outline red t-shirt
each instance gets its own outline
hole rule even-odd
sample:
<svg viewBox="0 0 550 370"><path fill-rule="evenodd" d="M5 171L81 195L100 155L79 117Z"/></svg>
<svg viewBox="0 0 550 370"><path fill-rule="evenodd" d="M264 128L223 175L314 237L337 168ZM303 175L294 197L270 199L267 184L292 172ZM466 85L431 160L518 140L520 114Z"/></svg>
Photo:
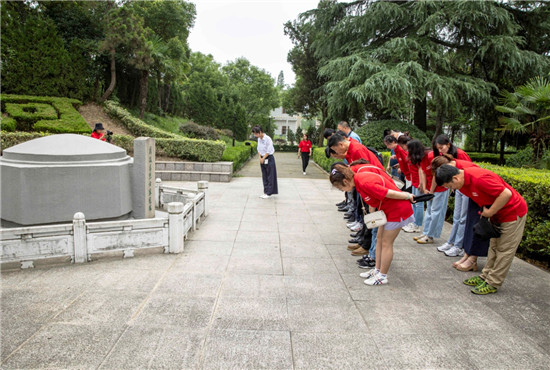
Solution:
<svg viewBox="0 0 550 370"><path fill-rule="evenodd" d="M383 166L378 159L376 155L367 148L357 141L351 137L349 147L346 155L346 159L348 163L352 163L353 161L358 160L362 158L370 162L370 164L379 167L384 170Z"/></svg>
<svg viewBox="0 0 550 370"><path fill-rule="evenodd" d="M461 160L467 161L471 162L471 159L466 152L461 149L457 148L457 154L456 159Z"/></svg>
<svg viewBox="0 0 550 370"><path fill-rule="evenodd" d="M411 181L411 175L409 167L407 158L408 154L408 152L404 150L398 145L397 145L394 150L396 157L398 161L399 167L407 180Z"/></svg>
<svg viewBox="0 0 550 370"><path fill-rule="evenodd" d="M400 191L395 185L392 179L386 173L378 174L376 169L366 168L355 174L354 178L356 190L359 192L366 204L384 211L388 222L399 222L408 218L413 215L412 204L407 200L401 200L386 198L388 190Z"/></svg>
<svg viewBox="0 0 550 370"><path fill-rule="evenodd" d="M91 137L97 139L99 139L103 141L106 141L105 137L101 134L95 131L94 130L91 134Z"/></svg>
<svg viewBox="0 0 550 370"><path fill-rule="evenodd" d="M431 163L434 157L434 153L435 152L431 151L424 155L424 156L420 164L423 171L426 177L426 189L429 191L431 188L433 177L433 175L431 169L432 168ZM438 186L435 188L435 192L442 192L448 190L444 187L442 186Z"/></svg>
<svg viewBox="0 0 550 370"><path fill-rule="evenodd" d="M419 171L419 167L416 165L412 164L409 157L407 157L407 161L411 177L412 185L416 188L418 189L420 185Z"/></svg>
<svg viewBox="0 0 550 370"><path fill-rule="evenodd" d="M465 160L455 159L456 164L456 168L462 170L466 168L469 168L474 167L478 168L480 167L476 164L470 161Z"/></svg>
<svg viewBox="0 0 550 370"><path fill-rule="evenodd" d="M470 198L481 207L492 205L497 197L507 188L512 192L512 196L503 208L498 211L491 219L497 223L511 222L516 220L518 216L522 217L528 212L527 204L521 195L498 175L488 170L480 168L471 167L464 169L464 185L459 191Z"/></svg>
<svg viewBox="0 0 550 370"><path fill-rule="evenodd" d="M312 147L312 145L310 141L309 140L307 141L302 140L299 144L298 146L299 146L301 152L309 152Z"/></svg>

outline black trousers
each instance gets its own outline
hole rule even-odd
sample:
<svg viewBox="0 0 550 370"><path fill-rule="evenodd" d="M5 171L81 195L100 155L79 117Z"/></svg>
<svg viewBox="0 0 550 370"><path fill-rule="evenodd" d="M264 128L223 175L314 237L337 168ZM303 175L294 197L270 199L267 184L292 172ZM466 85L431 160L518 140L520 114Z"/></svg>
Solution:
<svg viewBox="0 0 550 370"><path fill-rule="evenodd" d="M261 168L263 184L264 188L264 194L270 195L274 194L278 194L277 174L275 160L273 155L269 155L266 159L268 163L261 164Z"/></svg>
<svg viewBox="0 0 550 370"><path fill-rule="evenodd" d="M486 257L488 254L489 245L490 241L488 240L484 241L477 238L474 234L473 228L475 224L479 221L480 217L479 212L483 211L473 200L469 199L468 210L465 228L463 244L464 252L470 255L481 257Z"/></svg>
<svg viewBox="0 0 550 370"><path fill-rule="evenodd" d="M306 169L308 165L310 157L309 154L309 152L301 152L302 166L303 172L306 172Z"/></svg>

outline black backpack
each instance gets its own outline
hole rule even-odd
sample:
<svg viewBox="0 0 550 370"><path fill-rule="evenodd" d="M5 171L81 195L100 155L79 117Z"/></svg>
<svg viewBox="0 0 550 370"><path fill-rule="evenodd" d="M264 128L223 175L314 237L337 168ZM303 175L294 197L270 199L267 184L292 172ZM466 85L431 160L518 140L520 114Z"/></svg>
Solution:
<svg viewBox="0 0 550 370"><path fill-rule="evenodd" d="M382 155L375 149L370 147L368 147L366 148L372 152L372 153L376 155L376 156L380 162L383 167L384 165L384 163Z"/></svg>

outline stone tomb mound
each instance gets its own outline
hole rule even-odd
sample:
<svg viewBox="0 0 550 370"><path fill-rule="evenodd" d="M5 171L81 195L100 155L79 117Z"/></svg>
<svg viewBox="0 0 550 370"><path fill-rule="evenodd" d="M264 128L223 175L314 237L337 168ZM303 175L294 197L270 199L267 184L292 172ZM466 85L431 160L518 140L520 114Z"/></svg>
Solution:
<svg viewBox="0 0 550 370"><path fill-rule="evenodd" d="M1 187L1 219L20 225L30 225L66 222L72 222L75 212L83 212L88 220L97 220L127 217L132 211L132 176L133 158L129 157L124 149L97 139L75 134L63 134L43 137L20 144L4 150L0 163Z"/></svg>

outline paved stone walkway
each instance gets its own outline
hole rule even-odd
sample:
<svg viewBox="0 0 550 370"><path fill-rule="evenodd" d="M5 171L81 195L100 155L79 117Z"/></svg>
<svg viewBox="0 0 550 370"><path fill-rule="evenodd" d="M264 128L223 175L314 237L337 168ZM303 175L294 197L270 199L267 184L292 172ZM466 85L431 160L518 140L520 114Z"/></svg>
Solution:
<svg viewBox="0 0 550 370"><path fill-rule="evenodd" d="M311 158L304 177L303 175L301 158L298 158L297 153L277 153L275 155L278 178L294 178L317 179L328 179L327 173L315 164ZM261 177L261 171L258 157L254 157L247 162L239 172L237 176L248 177Z"/></svg>
<svg viewBox="0 0 550 370"><path fill-rule="evenodd" d="M358 276L360 272L346 248L347 232L341 216L334 206L342 197L340 192L331 188L327 180L304 178L279 178L280 195L261 201L261 179L241 176L228 183L211 183L211 214L187 242L182 255L155 254L127 259L102 260L82 265L68 265L2 273L1 369L42 368L92 368L125 369L135 368L238 369L341 369L345 368L406 369L414 368L517 369L548 368L550 357L550 274L517 259L513 263L508 279L499 293L491 296L474 296L460 281L473 273L463 273L450 268L453 260L436 251L434 246L419 246L406 234L399 235L387 286L367 287Z"/></svg>

